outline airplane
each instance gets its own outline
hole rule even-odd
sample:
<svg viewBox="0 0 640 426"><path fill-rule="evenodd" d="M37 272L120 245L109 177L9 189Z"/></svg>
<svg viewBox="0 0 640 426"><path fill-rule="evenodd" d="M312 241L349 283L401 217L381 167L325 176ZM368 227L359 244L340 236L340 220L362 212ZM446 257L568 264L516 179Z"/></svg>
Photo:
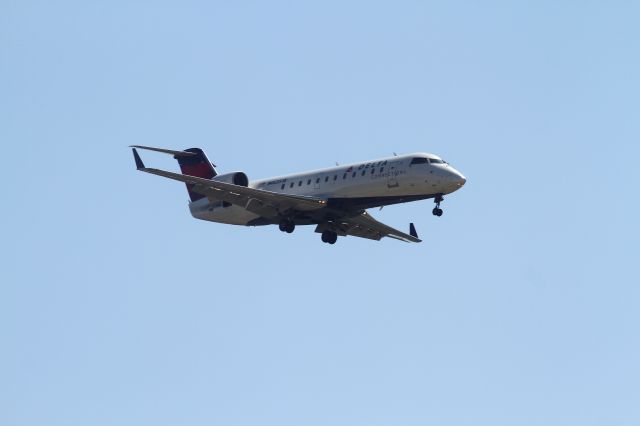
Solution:
<svg viewBox="0 0 640 426"><path fill-rule="evenodd" d="M136 145L131 145L137 170L185 183L190 197L189 208L193 218L219 223L248 226L277 225L284 233L292 233L297 225L316 225L315 232L320 233L323 243L335 244L339 236L352 236L378 240L387 237L407 242L421 242L412 222L407 234L375 220L366 210L372 208L434 198L433 216L442 216L443 212L440 205L446 195L458 190L466 183L466 178L452 166L437 155L425 153L416 153L391 157L259 180L249 181L248 176L241 171L219 174L202 149L198 148L175 150ZM146 167L136 149L152 151L172 155L177 160L182 174Z"/></svg>

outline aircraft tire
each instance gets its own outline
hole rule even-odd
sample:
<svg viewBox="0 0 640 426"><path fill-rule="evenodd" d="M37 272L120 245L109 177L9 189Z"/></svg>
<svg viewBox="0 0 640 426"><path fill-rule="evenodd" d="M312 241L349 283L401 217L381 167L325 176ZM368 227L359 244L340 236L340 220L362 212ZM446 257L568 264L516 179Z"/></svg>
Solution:
<svg viewBox="0 0 640 426"><path fill-rule="evenodd" d="M327 239L327 242L332 245L336 243L338 237L336 233L331 231L329 231L329 232L326 239Z"/></svg>
<svg viewBox="0 0 640 426"><path fill-rule="evenodd" d="M337 240L337 234L334 232L327 230L326 230L322 232L322 234L321 238L323 242L331 244L335 244Z"/></svg>
<svg viewBox="0 0 640 426"><path fill-rule="evenodd" d="M280 231L288 233L292 233L295 229L295 224L293 221L284 219L279 223L279 227Z"/></svg>

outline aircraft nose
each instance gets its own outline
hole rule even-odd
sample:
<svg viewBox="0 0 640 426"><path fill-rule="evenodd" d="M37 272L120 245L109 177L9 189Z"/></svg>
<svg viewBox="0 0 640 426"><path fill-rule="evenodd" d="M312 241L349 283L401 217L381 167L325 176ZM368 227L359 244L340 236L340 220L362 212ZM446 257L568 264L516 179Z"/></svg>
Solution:
<svg viewBox="0 0 640 426"><path fill-rule="evenodd" d="M457 188L461 188L466 183L466 179L464 175L455 169L450 171L450 182Z"/></svg>

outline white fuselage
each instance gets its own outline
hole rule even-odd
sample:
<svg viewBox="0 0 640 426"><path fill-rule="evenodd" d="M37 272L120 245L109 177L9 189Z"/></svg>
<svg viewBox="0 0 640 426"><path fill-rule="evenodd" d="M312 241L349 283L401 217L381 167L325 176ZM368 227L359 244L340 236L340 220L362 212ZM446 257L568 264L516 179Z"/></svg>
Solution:
<svg viewBox="0 0 640 426"><path fill-rule="evenodd" d="M466 180L463 175L450 165L444 162L436 155L424 153L405 155L358 163L266 179L251 181L249 187L277 193L281 193L352 202L366 201L365 208L429 198L454 192L462 187ZM193 216L200 219L228 224L247 225L260 217L240 207L219 202L211 202L205 198L189 204Z"/></svg>

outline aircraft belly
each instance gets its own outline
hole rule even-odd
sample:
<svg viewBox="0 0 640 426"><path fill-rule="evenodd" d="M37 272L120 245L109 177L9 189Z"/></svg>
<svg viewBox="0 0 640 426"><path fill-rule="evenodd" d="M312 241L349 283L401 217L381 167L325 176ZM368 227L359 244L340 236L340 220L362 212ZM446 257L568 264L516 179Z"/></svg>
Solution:
<svg viewBox="0 0 640 426"><path fill-rule="evenodd" d="M238 206L233 205L228 207L218 207L211 209L204 209L192 212L193 217L203 220L227 224L240 225L244 225L259 218L260 216Z"/></svg>

